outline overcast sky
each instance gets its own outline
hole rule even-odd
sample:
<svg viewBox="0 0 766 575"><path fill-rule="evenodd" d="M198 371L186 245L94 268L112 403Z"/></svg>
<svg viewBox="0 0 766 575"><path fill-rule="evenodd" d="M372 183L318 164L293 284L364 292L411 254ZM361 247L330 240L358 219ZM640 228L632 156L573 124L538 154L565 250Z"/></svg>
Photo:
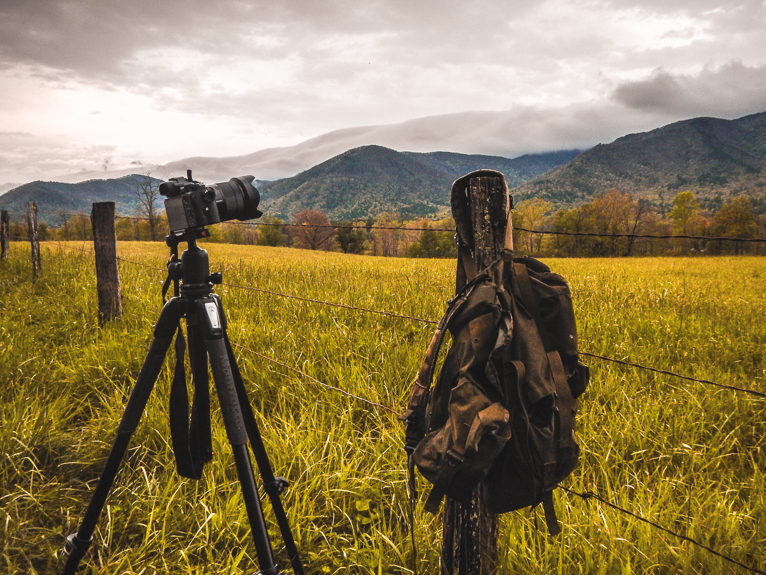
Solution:
<svg viewBox="0 0 766 575"><path fill-rule="evenodd" d="M234 156L276 146L288 146L335 129L402 122L420 117L480 111L499 111L520 118L514 146L468 138L462 150L508 155L566 147L578 142L608 142L626 133L701 115L731 118L766 110L766 1L652 0L574 1L552 0L479 1L385 0L374 1L320 0L0 0L0 182L24 182L77 171L166 162L190 156ZM570 127L560 142L550 140L560 123ZM579 141L572 127L587 133Z"/></svg>

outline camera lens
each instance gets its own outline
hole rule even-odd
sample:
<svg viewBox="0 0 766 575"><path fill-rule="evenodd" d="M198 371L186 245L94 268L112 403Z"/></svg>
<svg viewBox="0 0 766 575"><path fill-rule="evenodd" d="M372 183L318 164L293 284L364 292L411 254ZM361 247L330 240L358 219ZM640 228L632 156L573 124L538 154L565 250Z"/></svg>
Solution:
<svg viewBox="0 0 766 575"><path fill-rule="evenodd" d="M260 195L258 191L252 184L253 176L232 177L227 183L218 183L211 186L216 192L216 202L222 222L235 219L243 221L260 217L262 213L257 209L260 201Z"/></svg>

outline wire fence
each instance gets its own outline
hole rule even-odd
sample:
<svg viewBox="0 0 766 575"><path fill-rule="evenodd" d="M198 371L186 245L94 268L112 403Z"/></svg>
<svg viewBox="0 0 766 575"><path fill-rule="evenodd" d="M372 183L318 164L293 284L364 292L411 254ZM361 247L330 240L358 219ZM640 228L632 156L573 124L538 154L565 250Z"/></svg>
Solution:
<svg viewBox="0 0 766 575"><path fill-rule="evenodd" d="M221 286L261 293L289 299L293 299L333 307L359 311L434 325L438 324L438 320L424 318L387 311L311 298L266 289L223 282ZM585 351L578 351L581 355L608 362L624 365L689 381L711 385L721 388L745 393L759 397L766 398L766 393L751 389L728 385L701 378L696 378L666 370L614 358ZM143 267L165 273L166 269L127 259L121 256L117 256L117 260L126 263ZM59 247L78 251L89 254L93 254L93 250L87 250L79 247L67 245L57 242Z"/></svg>
<svg viewBox="0 0 766 575"><path fill-rule="evenodd" d="M311 298L266 289L223 282L221 286L271 295L288 299L293 299L317 304L369 313L434 325L438 324L438 320L424 318L387 311ZM631 362L581 350L578 354L600 360L670 376L685 380L714 386L724 389L741 392L762 398L766 398L766 393L751 389L724 384L706 379L692 377L667 370ZM117 260L129 264L143 267L165 273L166 269L127 259L121 256L117 256ZM87 250L79 247L66 245L58 242L59 247L73 250L93 255L93 250Z"/></svg>
<svg viewBox="0 0 766 575"><path fill-rule="evenodd" d="M630 516L663 532L694 545L750 572L766 575L766 572L745 564L706 545L692 538L662 526L640 515L622 507L590 491L581 492L562 486L564 491L585 501L594 500L620 513ZM322 300L260 288L229 283L222 283L226 287L266 294L271 296L299 300L321 305L429 324L438 324L435 320L387 311ZM375 408L395 415L399 414L395 408L351 393L341 388L325 383L296 368L237 343L232 344L242 351L255 356L321 387L346 396ZM582 350L581 355L604 361L627 366L702 384L715 386L724 389L749 394L759 398L766 398L766 393L751 389L728 385L705 379L696 378L666 370L588 352ZM164 273L165 269L138 261L116 256L119 261L130 265L139 266ZM93 250L58 242L59 249L68 249L89 255L94 254ZM402 229L413 231L413 228L398 228L384 227L381 229ZM741 242L744 238L723 238ZM532 230L522 230L537 233L551 233ZM681 236L669 236L675 238Z"/></svg>
<svg viewBox="0 0 766 575"><path fill-rule="evenodd" d="M520 226L514 226L514 231L540 235L625 239L674 240L690 240L712 242L734 242L754 244L766 244L766 238L756 237L719 236L680 234L651 234L563 231L552 229L532 229ZM396 226L337 223L322 224L310 223L271 222L249 221L226 221L225 225L243 226L253 228L263 227L292 228L349 229L367 231L379 230L388 231L446 233L455 233L455 229L446 229L434 227L420 227ZM70 218L76 216L90 219L90 214L83 212L56 212L38 209L38 213L53 215L60 218ZM115 215L115 219L148 222L147 217ZM17 214L16 219L26 221L26 214Z"/></svg>

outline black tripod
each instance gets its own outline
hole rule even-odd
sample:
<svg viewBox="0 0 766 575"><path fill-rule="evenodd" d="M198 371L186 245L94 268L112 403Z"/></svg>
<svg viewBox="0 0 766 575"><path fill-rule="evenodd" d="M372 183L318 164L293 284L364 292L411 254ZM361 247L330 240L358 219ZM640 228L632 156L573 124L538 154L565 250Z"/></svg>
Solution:
<svg viewBox="0 0 766 575"><path fill-rule="evenodd" d="M78 531L67 538L65 552L68 558L62 575L74 575L93 538L95 527L133 433L137 427L176 331L176 368L171 396L171 431L179 474L197 479L201 476L202 466L212 458L208 381L208 357L228 438L231 444L251 530L262 575L277 575L281 573L274 559L247 447L248 438L276 517L295 575L304 575L300 559L279 495L287 486L287 481L274 475L249 403L226 331L226 321L220 300L213 292L213 284L221 282L221 273L209 274L208 252L196 246L196 239L210 235L204 227L166 237L172 253L164 293L172 280L175 285L175 296L166 303L154 328L154 336L120 422L114 443L90 503ZM184 344L180 319L186 317L189 352L195 391L190 424L183 361ZM177 246L184 239L188 246L178 262Z"/></svg>

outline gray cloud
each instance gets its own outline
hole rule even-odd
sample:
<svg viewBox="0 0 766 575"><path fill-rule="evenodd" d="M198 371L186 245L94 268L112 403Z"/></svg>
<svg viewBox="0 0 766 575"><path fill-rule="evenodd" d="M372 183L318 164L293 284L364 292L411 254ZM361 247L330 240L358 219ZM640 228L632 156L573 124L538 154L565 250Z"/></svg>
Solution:
<svg viewBox="0 0 766 575"><path fill-rule="evenodd" d="M81 171L112 157L115 150L114 146L98 145L70 145L62 146L61 137L44 138L24 133L0 132L0 173L14 173L18 178L25 177L27 181L40 179L61 173L72 173Z"/></svg>
<svg viewBox="0 0 766 575"><path fill-rule="evenodd" d="M327 107L350 101L357 108L370 93L410 102L448 90L484 93L471 107L487 110L491 90L507 94L507 106L527 101L533 89L587 96L591 83L564 89L558 86L574 81L577 67L602 68L606 76L634 67L673 69L701 63L721 64L734 59L766 61L766 29L764 4L756 0L683 0L671 3L660 0L624 0L568 2L553 0L505 3L483 0L468 3L455 0L383 0L361 3L348 0L290 0L286 2L226 0L133 0L126 2L95 0L0 0L0 67L24 66L49 83L85 82L154 96L158 107L199 113L232 115L253 114L256 122L263 108L284 106ZM699 25L667 29L664 40L682 39L681 45L640 48L618 47L614 22L598 22L620 10L624 20L647 21L660 14L697 19ZM209 77L235 63L256 70L245 89L209 82ZM683 41L697 28L704 29L705 38ZM270 79L267 70L282 69L284 76ZM447 104L437 111L459 111ZM347 125L359 121L354 115L345 119Z"/></svg>
<svg viewBox="0 0 766 575"><path fill-rule="evenodd" d="M151 172L155 177L165 178L183 173L188 168L193 168L196 177L204 181L218 181L236 173L250 173L261 179L274 179L294 175L345 151L360 146L376 144L402 151L429 151L442 150L514 157L527 153L573 148L586 149L598 143L609 142L626 133L647 130L668 121L669 116L624 108L619 103L597 104L591 103L552 109L524 107L502 112L469 112L427 117L394 124L358 127L333 131L292 146L268 149L245 155L222 158L202 157L188 158L161 165L144 165L141 170ZM99 177L116 177L136 172L135 166L109 172L89 171L58 179L74 182Z"/></svg>
<svg viewBox="0 0 766 575"><path fill-rule="evenodd" d="M766 66L747 67L740 62L732 62L718 68L707 68L697 75L675 75L660 69L654 72L650 78L643 80L623 83L613 93L613 99L632 109L683 116L711 115L732 118L755 112L766 110Z"/></svg>
<svg viewBox="0 0 766 575"><path fill-rule="evenodd" d="M468 3L451 0L353 2L349 0L296 1L184 0L133 0L126 2L95 0L27 0L20 2L6 0L0 4L0 62L6 66L27 65L49 79L58 76L86 81L134 87L178 84L177 76L189 77L189 71L202 64L213 67L222 60L277 62L298 66L300 74L311 80L329 68L345 81L373 66L405 65L420 68L448 65L498 63L525 57L530 48L524 25L514 29L512 22L519 22L539 4L528 0L505 4L486 0ZM171 50L182 51L203 56L185 70L162 60L142 61L141 55ZM551 45L553 51L573 47L554 40L557 34L541 28L534 35L534 42ZM574 41L585 51L591 31L586 31Z"/></svg>
<svg viewBox="0 0 766 575"><path fill-rule="evenodd" d="M31 133L27 132L13 131L0 131L0 142L4 139L17 138L30 138L35 137Z"/></svg>

